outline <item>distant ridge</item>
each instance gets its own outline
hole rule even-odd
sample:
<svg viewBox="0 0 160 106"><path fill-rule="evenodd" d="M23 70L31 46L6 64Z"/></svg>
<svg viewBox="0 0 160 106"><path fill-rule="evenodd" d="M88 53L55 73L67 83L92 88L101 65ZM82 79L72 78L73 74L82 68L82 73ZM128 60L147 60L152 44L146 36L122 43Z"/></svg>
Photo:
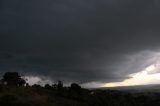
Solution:
<svg viewBox="0 0 160 106"><path fill-rule="evenodd" d="M157 89L160 93L160 84L151 84L149 85L142 85L130 86L126 86L112 87L107 87L97 88L95 89L108 90L141 90L139 91L144 90L156 90L157 92Z"/></svg>

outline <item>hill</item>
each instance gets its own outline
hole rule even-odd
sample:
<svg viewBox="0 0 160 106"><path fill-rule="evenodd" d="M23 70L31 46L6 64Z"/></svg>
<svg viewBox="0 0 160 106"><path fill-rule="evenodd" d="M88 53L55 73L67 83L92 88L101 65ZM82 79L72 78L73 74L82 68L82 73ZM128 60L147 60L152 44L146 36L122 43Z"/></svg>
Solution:
<svg viewBox="0 0 160 106"><path fill-rule="evenodd" d="M86 89L74 90L70 87L64 87L61 89L56 89L50 86L46 87L43 87L36 85L28 87L13 87L13 88L6 86L0 87L0 106L147 106L156 105L156 106L160 105L160 93L156 92L150 92L146 91L142 92L134 92L130 91L130 92L114 90L88 90Z"/></svg>
<svg viewBox="0 0 160 106"><path fill-rule="evenodd" d="M63 86L63 82L59 81L58 82L58 83L52 85L46 84L44 87L36 84L31 86L25 82L25 80L16 72L7 72L0 81L0 106L152 106L150 105L156 106L160 105L160 86L158 85L138 86L126 87L112 88L90 89L86 89L82 88L79 84L73 83L68 87Z"/></svg>

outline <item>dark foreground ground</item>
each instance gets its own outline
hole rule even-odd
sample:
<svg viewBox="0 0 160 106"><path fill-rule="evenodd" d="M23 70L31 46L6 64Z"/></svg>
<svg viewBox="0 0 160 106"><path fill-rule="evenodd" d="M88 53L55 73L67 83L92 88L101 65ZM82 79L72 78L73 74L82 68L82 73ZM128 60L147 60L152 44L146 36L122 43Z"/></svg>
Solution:
<svg viewBox="0 0 160 106"><path fill-rule="evenodd" d="M106 90L90 90L79 88L64 87L60 89L55 88L51 86L41 87L37 85L35 85L31 87L30 86L26 87L12 87L4 86L0 87L0 106L159 106L160 104L160 93L156 91L134 91L128 90L130 91Z"/></svg>

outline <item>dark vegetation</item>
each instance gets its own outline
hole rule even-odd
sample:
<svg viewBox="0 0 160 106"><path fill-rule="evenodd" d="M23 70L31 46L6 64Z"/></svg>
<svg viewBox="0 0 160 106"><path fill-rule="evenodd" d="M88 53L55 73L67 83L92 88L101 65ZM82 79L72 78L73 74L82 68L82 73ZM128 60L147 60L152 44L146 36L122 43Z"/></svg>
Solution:
<svg viewBox="0 0 160 106"><path fill-rule="evenodd" d="M60 81L56 84L51 85L47 84L43 87L39 85L36 84L32 86L26 83L25 79L24 79L16 72L6 72L1 81L0 90L0 106L159 106L160 104L160 93L152 91L152 92L147 91L143 92L139 92L133 91L135 92L128 91L108 90L90 90L81 88L81 86L75 83L72 83L69 87L65 87L63 86L63 82Z"/></svg>

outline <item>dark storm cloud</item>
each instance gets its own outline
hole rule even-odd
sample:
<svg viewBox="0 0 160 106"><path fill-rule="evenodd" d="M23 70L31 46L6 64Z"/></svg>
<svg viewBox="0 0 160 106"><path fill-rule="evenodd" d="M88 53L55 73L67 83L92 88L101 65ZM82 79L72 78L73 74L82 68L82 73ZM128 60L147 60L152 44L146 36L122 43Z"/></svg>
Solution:
<svg viewBox="0 0 160 106"><path fill-rule="evenodd" d="M128 77L126 75L139 71L154 61L155 60L149 60L145 63L146 59L152 59L153 51L158 52L160 38L159 36L160 20L159 22L160 15L159 0L101 0L97 1L93 0L26 0L28 1L20 0L0 0L0 52L0 68L2 72L16 70L27 74L28 75L34 75L45 76L55 80L60 79L69 81L88 82L101 82L120 81Z"/></svg>

